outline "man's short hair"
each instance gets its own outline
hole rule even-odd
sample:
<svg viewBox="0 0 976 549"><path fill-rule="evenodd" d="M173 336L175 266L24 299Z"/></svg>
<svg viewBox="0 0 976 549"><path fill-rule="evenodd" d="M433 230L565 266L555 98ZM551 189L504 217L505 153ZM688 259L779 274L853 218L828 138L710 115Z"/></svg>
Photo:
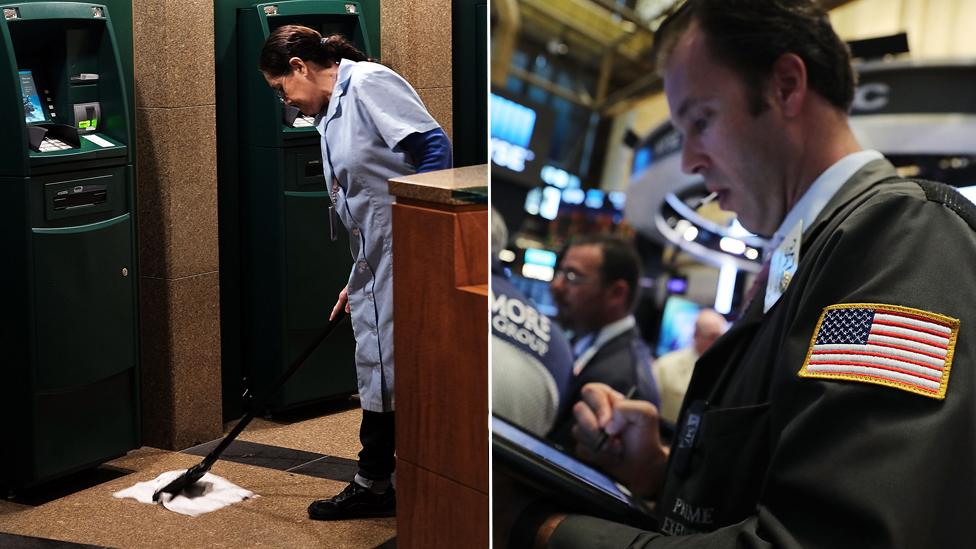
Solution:
<svg viewBox="0 0 976 549"><path fill-rule="evenodd" d="M763 97L763 81L771 72L773 64L782 54L793 53L800 57L806 66L809 87L841 111L847 112L852 102L856 80L851 64L850 50L835 32L825 11L813 0L689 0L663 22L655 36L654 56L659 71L663 71L665 64L680 37L693 21L697 21L705 36L709 52L719 61L741 76L749 91L751 113L756 116L768 107Z"/></svg>
<svg viewBox="0 0 976 549"><path fill-rule="evenodd" d="M628 286L628 293L627 300L631 309L634 305L638 294L638 286L641 270L641 260L633 244L619 237L608 235L584 235L573 239L566 248L577 246L590 245L599 246L603 254L603 259L600 271L601 281L604 286L608 285L617 280L623 280Z"/></svg>

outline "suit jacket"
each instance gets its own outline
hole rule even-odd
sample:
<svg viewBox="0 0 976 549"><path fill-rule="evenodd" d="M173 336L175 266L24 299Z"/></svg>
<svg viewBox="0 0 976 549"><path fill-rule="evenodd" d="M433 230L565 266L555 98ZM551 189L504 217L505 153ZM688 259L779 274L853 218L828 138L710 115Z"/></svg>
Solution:
<svg viewBox="0 0 976 549"><path fill-rule="evenodd" d="M575 447L575 440L572 435L571 430L575 422L572 410L573 405L581 399L581 388L588 383L595 382L604 383L625 394L633 387L637 387L635 398L650 401L656 405L660 402L651 371L651 354L635 326L603 344L578 375L572 377L565 401L560 406L560 410L548 437L552 441L568 449Z"/></svg>
<svg viewBox="0 0 976 549"><path fill-rule="evenodd" d="M679 420L684 425L670 459L663 491L658 502L662 533L694 535L670 537L588 517L568 517L553 534L552 547L874 547L959 547L972 545L971 514L976 507L976 289L972 274L976 264L976 207L945 185L899 179L888 161L877 159L864 167L836 193L802 238L799 266L788 289L765 315L762 295L757 296L742 318L699 359ZM951 370L943 371L944 400L853 376L843 380L799 375L819 331L825 307L838 304L883 304L908 307L959 319L957 336L950 346ZM706 402L699 415L691 413L694 402Z"/></svg>

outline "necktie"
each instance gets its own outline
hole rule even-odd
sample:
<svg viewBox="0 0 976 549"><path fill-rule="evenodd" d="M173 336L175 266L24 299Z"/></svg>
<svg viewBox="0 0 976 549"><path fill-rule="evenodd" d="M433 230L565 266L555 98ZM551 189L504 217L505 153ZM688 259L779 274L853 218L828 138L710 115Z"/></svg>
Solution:
<svg viewBox="0 0 976 549"><path fill-rule="evenodd" d="M762 267L760 271L755 278L752 284L747 291L742 302L742 305L739 312L740 315L744 313L762 288L764 289L768 281L770 266L771 253L763 262Z"/></svg>
<svg viewBox="0 0 976 549"><path fill-rule="evenodd" d="M573 351L574 359L577 359L585 353L593 343L594 337L594 333L588 333L578 339L573 345Z"/></svg>

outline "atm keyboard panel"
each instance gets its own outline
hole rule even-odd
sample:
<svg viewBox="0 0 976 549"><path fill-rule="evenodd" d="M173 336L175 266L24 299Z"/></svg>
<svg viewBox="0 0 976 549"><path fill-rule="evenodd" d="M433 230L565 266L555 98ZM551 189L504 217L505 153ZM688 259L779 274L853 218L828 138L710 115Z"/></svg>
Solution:
<svg viewBox="0 0 976 549"><path fill-rule="evenodd" d="M39 147L40 152L46 152L62 150L68 150L73 148L72 146L56 138L44 138Z"/></svg>

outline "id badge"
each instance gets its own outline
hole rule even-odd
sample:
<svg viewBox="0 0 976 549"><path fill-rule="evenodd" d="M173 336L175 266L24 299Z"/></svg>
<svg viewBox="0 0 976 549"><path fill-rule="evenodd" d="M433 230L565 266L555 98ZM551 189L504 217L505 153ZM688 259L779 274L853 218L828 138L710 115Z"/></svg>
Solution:
<svg viewBox="0 0 976 549"><path fill-rule="evenodd" d="M708 402L699 399L692 402L685 414L684 421L677 438L673 443L672 452L672 459L673 469L678 476L684 478L690 470L692 454L701 425L703 415L708 407Z"/></svg>
<svg viewBox="0 0 976 549"><path fill-rule="evenodd" d="M769 311L786 291L797 270L800 257L801 240L803 224L800 220L790 231L774 252L771 260L764 304L764 314Z"/></svg>

